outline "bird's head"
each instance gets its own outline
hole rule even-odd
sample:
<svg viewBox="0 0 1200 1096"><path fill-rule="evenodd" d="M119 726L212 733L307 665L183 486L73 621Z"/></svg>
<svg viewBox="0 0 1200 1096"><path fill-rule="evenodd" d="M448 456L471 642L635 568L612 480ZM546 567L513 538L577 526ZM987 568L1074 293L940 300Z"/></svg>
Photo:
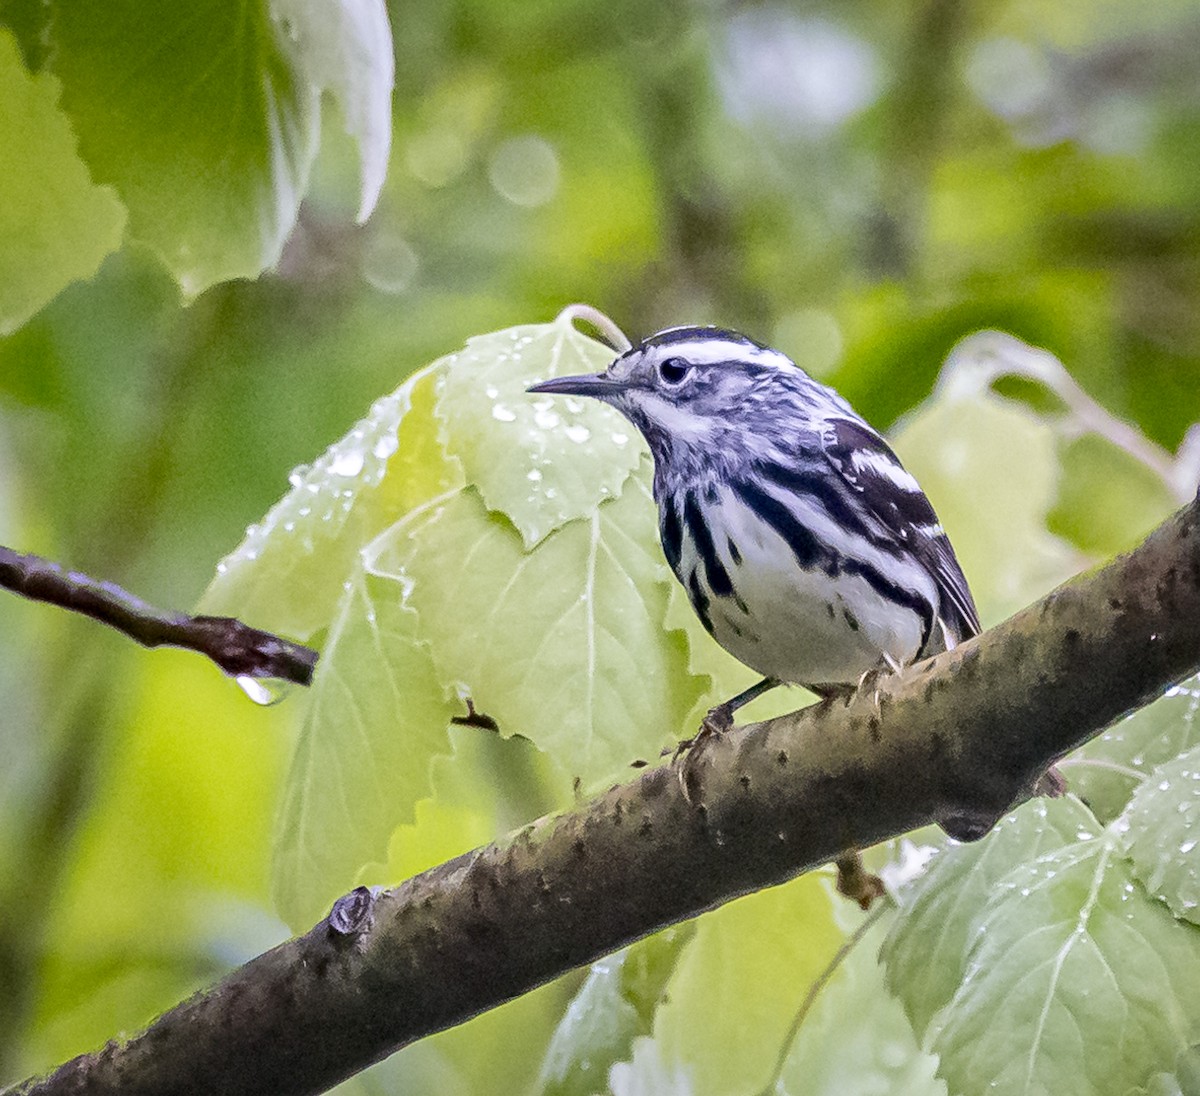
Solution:
<svg viewBox="0 0 1200 1096"><path fill-rule="evenodd" d="M529 392L597 397L622 412L645 436L657 460L700 447L711 454L725 443L755 448L754 437L760 437L773 416L786 415L802 428L806 407L819 408L818 392L827 402L827 390L812 380L782 352L768 348L738 333L714 327L678 327L652 335L619 356L602 374L553 378L530 387Z"/></svg>

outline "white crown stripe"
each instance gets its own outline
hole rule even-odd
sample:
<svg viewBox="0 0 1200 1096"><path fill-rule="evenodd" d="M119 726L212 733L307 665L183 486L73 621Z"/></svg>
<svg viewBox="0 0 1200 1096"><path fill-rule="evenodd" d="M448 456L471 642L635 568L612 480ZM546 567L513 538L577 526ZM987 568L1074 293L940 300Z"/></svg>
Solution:
<svg viewBox="0 0 1200 1096"><path fill-rule="evenodd" d="M637 355L650 359L656 363L676 357L683 358L696 364L712 364L726 362L743 362L788 370L798 370L797 366L788 356L777 350L761 347L749 341L731 336L718 336L697 334L695 338L644 345L627 352L627 356Z"/></svg>

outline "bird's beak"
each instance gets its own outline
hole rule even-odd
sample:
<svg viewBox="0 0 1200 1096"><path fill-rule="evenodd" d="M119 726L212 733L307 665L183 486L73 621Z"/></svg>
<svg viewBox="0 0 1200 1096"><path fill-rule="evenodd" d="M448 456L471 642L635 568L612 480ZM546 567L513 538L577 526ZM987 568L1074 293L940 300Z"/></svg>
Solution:
<svg viewBox="0 0 1200 1096"><path fill-rule="evenodd" d="M623 387L604 373L553 378L536 384L526 390L530 393L541 393L557 395L574 395L591 397L606 401L612 399Z"/></svg>

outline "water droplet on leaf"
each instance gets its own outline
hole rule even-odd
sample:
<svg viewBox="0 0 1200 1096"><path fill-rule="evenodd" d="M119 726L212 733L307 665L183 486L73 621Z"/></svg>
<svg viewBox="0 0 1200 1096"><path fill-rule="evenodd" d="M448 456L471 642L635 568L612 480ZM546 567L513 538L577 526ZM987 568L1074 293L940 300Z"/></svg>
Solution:
<svg viewBox="0 0 1200 1096"><path fill-rule="evenodd" d="M261 706L271 706L280 702L289 694L294 686L292 682L276 678L260 678L242 674L235 679L237 684L252 702Z"/></svg>
<svg viewBox="0 0 1200 1096"><path fill-rule="evenodd" d="M350 478L358 475L362 470L364 463L364 458L361 450L352 450L339 454L331 461L328 470L332 475Z"/></svg>

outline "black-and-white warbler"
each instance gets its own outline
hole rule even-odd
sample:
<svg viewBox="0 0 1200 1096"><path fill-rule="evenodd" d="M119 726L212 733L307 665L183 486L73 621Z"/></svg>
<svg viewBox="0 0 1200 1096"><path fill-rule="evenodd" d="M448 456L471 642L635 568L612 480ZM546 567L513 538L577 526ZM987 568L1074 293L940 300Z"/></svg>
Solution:
<svg viewBox="0 0 1200 1096"><path fill-rule="evenodd" d="M815 381L784 354L731 331L709 327L679 327L655 334L621 354L603 374L556 378L534 386L530 391L596 397L621 411L646 436L655 464L654 486L664 553L707 631L734 657L765 676L762 682L713 710L708 722L715 730L728 725L737 708L780 682L799 683L824 696L851 690L871 671L897 667L952 647L979 631L977 612L963 571L927 497L883 439L835 391Z"/></svg>

